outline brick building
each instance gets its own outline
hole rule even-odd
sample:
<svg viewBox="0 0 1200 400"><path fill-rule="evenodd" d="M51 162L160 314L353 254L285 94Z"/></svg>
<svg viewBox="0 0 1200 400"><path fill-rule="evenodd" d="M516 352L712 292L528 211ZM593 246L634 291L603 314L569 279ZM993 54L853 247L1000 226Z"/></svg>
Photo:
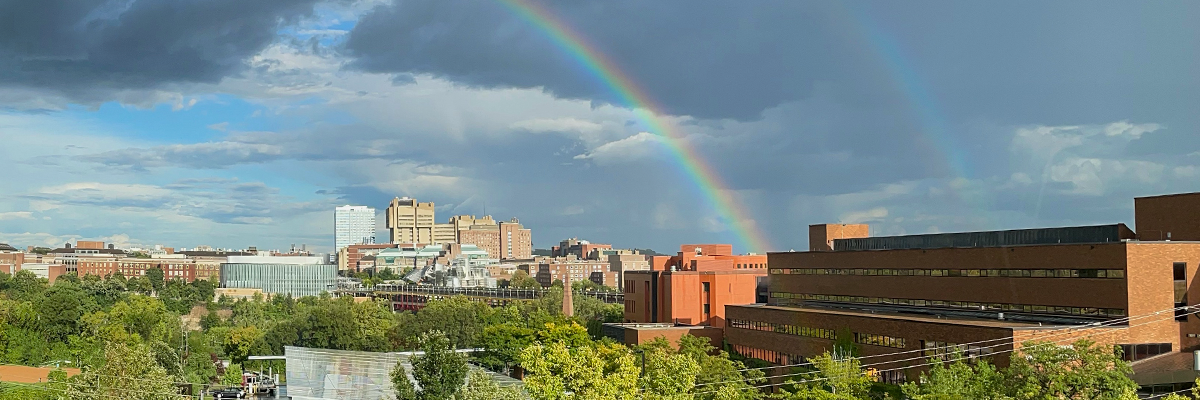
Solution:
<svg viewBox="0 0 1200 400"><path fill-rule="evenodd" d="M556 257L565 257L572 255L580 259L585 259L590 258L594 251L598 250L613 249L611 244L590 243L589 241L576 238L569 238L571 239L562 240L559 245L551 247L551 256ZM596 260L601 258L592 258Z"/></svg>
<svg viewBox="0 0 1200 400"><path fill-rule="evenodd" d="M126 251L116 249L113 245L105 246L103 242L99 242L79 241L75 247L68 243L61 248L52 250L44 257L42 257L42 262L62 265L66 266L67 273L77 273L77 266L80 260L99 261L106 261L110 262L123 259L127 257ZM79 247L78 243L82 243L85 247ZM85 275L80 272L80 276Z"/></svg>
<svg viewBox="0 0 1200 400"><path fill-rule="evenodd" d="M356 244L349 245L339 249L337 259L339 271L351 271L358 272L362 270L364 266L360 265L360 261L366 256L371 256L377 254L384 249L397 248L397 244ZM374 265L374 258L372 257L370 261L372 269Z"/></svg>
<svg viewBox="0 0 1200 400"><path fill-rule="evenodd" d="M14 247L4 243L0 243L0 272L11 274L14 274L20 270L25 258L25 254Z"/></svg>
<svg viewBox="0 0 1200 400"><path fill-rule="evenodd" d="M526 271L544 287L549 287L556 281L567 281L576 282L590 279L593 283L616 288L620 274L610 270L610 266L607 261L583 260L572 257L537 257L534 263L521 265L518 268Z"/></svg>
<svg viewBox="0 0 1200 400"><path fill-rule="evenodd" d="M748 304L757 302L759 284L767 275L767 255L733 255L731 244L704 244L700 245L682 245L677 256L651 256L648 270L625 271L622 285L625 296L625 322L644 323L672 323L688 325L704 325L720 328L725 326L725 306L733 304Z"/></svg>
<svg viewBox="0 0 1200 400"><path fill-rule="evenodd" d="M778 364L793 364L831 349L839 335L855 342L880 370L901 369L884 373L882 379L895 382L914 378L923 361L912 354L890 355L904 350L932 357L958 350L969 356L993 356L996 365L1008 365L1007 353L1023 341L1048 337L1063 344L1081 337L1125 348L1125 358L1133 362L1136 381L1143 385L1167 385L1192 381L1191 351L1200 349L1200 318L1171 309L1200 303L1200 285L1193 285L1200 262L1200 242L1160 241L1168 235L1191 239L1200 210L1200 195L1178 195L1136 199L1137 223L1150 229L1136 234L1123 224L1058 228L881 237L868 237L866 225L815 225L810 228L810 251L769 254L770 284L767 304L727 306L726 338L734 350ZM1134 316L1143 319L1063 334L1065 328ZM1185 365L1181 374L1171 365Z"/></svg>
<svg viewBox="0 0 1200 400"><path fill-rule="evenodd" d="M126 277L144 276L149 269L160 268L164 273L164 280L180 279L186 282L191 282L197 279L197 265L195 260L183 258L155 259L125 258L117 260L80 259L77 263L77 272L79 276L94 275L101 277L105 277L114 273L119 272Z"/></svg>

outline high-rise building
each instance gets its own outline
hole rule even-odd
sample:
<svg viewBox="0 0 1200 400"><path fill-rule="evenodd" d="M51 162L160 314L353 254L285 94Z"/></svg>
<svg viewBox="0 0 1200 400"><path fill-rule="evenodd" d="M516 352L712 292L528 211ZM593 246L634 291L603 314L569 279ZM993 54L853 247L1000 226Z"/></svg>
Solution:
<svg viewBox="0 0 1200 400"><path fill-rule="evenodd" d="M386 226L389 230L391 243L398 244L429 244L434 243L435 210L433 202L420 203L413 199L406 197L401 198L394 198L387 209L387 216Z"/></svg>
<svg viewBox="0 0 1200 400"><path fill-rule="evenodd" d="M435 223L436 216L433 202L420 203L413 199L406 197L393 199L387 210L387 226L390 232L390 241L394 244L416 245L457 243L462 244L473 244L488 252L490 257L498 259L532 259L531 231L523 227L515 217L507 222L498 222L490 216L478 217L470 215L458 215L453 217L446 223Z"/></svg>
<svg viewBox="0 0 1200 400"><path fill-rule="evenodd" d="M509 222L499 222L499 229L500 248L501 252L500 259L532 259L531 230L523 227L516 218L512 218Z"/></svg>
<svg viewBox="0 0 1200 400"><path fill-rule="evenodd" d="M370 207L345 205L335 208L335 252L349 245L362 244L375 244L375 209Z"/></svg>

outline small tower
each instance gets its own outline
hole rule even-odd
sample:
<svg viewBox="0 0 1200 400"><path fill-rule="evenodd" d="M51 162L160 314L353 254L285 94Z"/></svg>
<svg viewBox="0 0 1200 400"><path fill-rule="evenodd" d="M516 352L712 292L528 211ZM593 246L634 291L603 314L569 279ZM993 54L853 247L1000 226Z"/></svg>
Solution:
<svg viewBox="0 0 1200 400"><path fill-rule="evenodd" d="M573 310L573 306L572 289L570 280L569 275L564 277L564 287L563 302L563 307L562 312L564 316L569 317L573 317L574 313Z"/></svg>

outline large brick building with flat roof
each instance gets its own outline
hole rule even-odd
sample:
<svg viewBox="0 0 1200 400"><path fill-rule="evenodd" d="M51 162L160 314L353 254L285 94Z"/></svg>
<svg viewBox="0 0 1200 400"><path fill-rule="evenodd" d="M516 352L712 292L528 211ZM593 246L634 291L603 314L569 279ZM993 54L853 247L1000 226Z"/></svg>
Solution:
<svg viewBox="0 0 1200 400"><path fill-rule="evenodd" d="M830 349L840 336L855 342L888 382L912 379L928 359L957 349L969 356L991 356L998 365L1007 365L1007 353L1024 341L1041 338L1065 344L1079 337L1123 347L1125 358L1133 362L1136 382L1143 385L1169 385L1190 382L1197 377L1191 370L1191 352L1200 348L1200 317L1175 308L1200 304L1200 285L1194 285L1200 262L1200 195L1178 195L1136 199L1137 223L1165 233L1149 235L1140 228L1136 234L1123 224L1058 228L881 237L868 237L866 225L815 225L810 228L810 252L769 253L768 303L726 307L726 339L735 351L779 364L794 364ZM1133 319L1068 332L1062 329L1126 318Z"/></svg>
<svg viewBox="0 0 1200 400"><path fill-rule="evenodd" d="M767 276L767 255L734 255L730 244L703 244L699 245L682 245L677 256L652 256L648 270L625 271L622 285L625 296L624 318L626 322L641 323L672 323L684 325L704 325L719 328L726 326L725 306L731 304L748 304L757 302L759 282Z"/></svg>

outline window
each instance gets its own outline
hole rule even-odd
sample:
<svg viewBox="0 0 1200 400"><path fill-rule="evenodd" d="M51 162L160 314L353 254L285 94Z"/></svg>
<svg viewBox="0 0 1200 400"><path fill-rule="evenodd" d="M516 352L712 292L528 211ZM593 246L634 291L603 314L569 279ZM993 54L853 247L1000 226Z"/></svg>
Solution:
<svg viewBox="0 0 1200 400"><path fill-rule="evenodd" d="M706 293L710 292L710 283L708 282L702 282L702 291Z"/></svg>
<svg viewBox="0 0 1200 400"><path fill-rule="evenodd" d="M1184 262L1174 262L1173 265L1173 275L1175 281L1182 281L1186 280L1186 268L1187 264Z"/></svg>
<svg viewBox="0 0 1200 400"><path fill-rule="evenodd" d="M1127 361L1135 361L1171 352L1173 346L1169 343L1153 343L1151 344L1124 344L1120 345L1123 359Z"/></svg>
<svg viewBox="0 0 1200 400"><path fill-rule="evenodd" d="M706 315L710 314L710 304L703 304L703 313Z"/></svg>

